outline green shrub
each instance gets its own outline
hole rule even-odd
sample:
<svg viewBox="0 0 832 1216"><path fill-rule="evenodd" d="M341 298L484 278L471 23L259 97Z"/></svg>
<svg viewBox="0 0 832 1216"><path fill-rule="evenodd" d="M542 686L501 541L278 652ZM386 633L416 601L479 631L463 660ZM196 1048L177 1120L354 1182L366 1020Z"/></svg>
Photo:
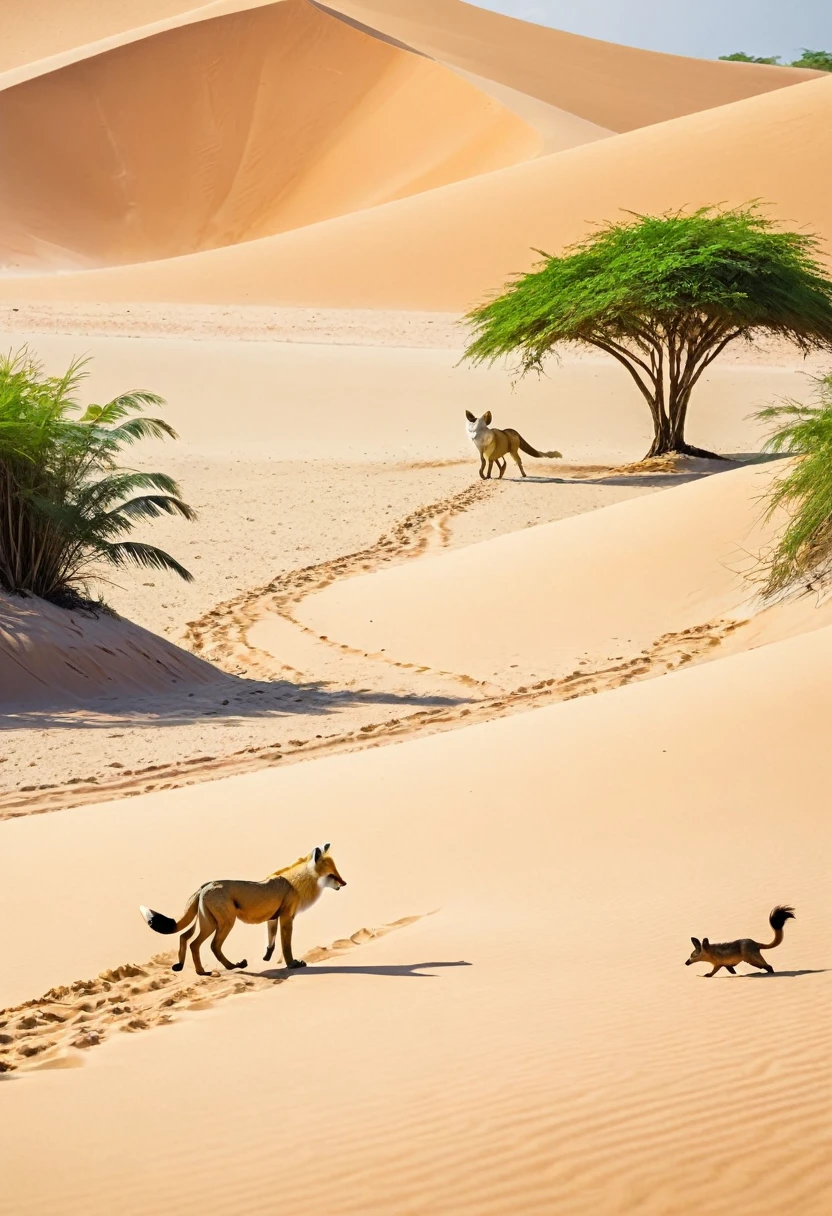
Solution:
<svg viewBox="0 0 832 1216"><path fill-rule="evenodd" d="M144 438L177 437L170 425L161 419L142 416L144 409L165 404L157 395L142 391L126 392L103 406L92 405L83 411L74 397L85 374L83 361L74 361L62 377L46 377L39 363L25 350L0 358L0 588L11 593L37 595L57 603L79 603L87 594L90 580L101 574L104 565L147 567L172 571L188 581L192 575L165 551L127 538L138 522L169 514L195 519L193 510L181 500L178 484L164 474L133 471L120 465L123 449Z"/></svg>

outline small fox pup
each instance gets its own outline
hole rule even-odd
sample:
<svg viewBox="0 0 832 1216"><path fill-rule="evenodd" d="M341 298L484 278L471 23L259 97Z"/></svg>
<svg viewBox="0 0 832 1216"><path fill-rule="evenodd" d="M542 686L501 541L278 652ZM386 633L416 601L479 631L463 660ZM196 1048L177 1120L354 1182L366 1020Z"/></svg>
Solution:
<svg viewBox="0 0 832 1216"><path fill-rule="evenodd" d="M152 930L162 934L180 933L179 958L172 968L175 972L183 970L187 943L198 927L198 933L190 947L196 972L200 975L209 974L201 967L200 948L203 942L213 934L212 951L226 969L245 968L248 960L232 963L223 954L222 947L237 918L250 925L267 922L268 934L265 961L270 960L273 954L279 920L284 961L289 968L306 967L305 961L295 959L292 952L293 917L315 903L324 888L329 887L337 891L346 885L329 853L330 845L327 843L261 881L221 880L206 883L191 896L184 912L178 921L143 906L139 909Z"/></svg>
<svg viewBox="0 0 832 1216"><path fill-rule="evenodd" d="M738 963L743 962L773 975L774 970L763 958L760 951L776 948L784 938L783 928L787 920L795 918L794 909L788 906L777 906L770 913L769 922L774 932L773 940L768 943L759 943L752 939L741 939L730 942L711 944L706 936L702 941L695 937L691 938L694 948L685 965L701 961L711 964L713 969L705 975L708 979L713 976L724 966L731 974L736 974L735 967Z"/></svg>
<svg viewBox="0 0 832 1216"><path fill-rule="evenodd" d="M516 463L523 478L527 476L519 455L520 451L535 458L555 459L563 457L559 451L542 452L535 449L514 429L499 430L491 427L492 415L490 410L477 419L470 411L466 410L467 428L470 437L480 453L480 463L479 476L484 479L490 479L493 466L496 462L501 480L506 470L505 456L509 454Z"/></svg>

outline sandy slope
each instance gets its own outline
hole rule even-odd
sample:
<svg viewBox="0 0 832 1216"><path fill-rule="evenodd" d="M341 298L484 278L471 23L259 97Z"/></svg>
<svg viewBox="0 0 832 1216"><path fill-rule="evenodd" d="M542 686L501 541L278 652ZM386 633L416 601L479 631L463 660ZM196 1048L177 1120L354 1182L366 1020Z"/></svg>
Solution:
<svg viewBox="0 0 832 1216"><path fill-rule="evenodd" d="M542 145L538 133L496 101L442 66L356 30L302 0L287 1L169 30L0 92L0 152L8 166L0 216L0 261L10 270L133 262L240 242L361 209L532 157Z"/></svg>
<svg viewBox="0 0 832 1216"><path fill-rule="evenodd" d="M280 0L130 0L69 0L56 6L52 0L31 0L25 5L13 5L4 13L3 42L0 51L0 87L4 87L7 79L30 74L39 74L77 58L83 58L113 44L144 36L159 29L273 2Z"/></svg>
<svg viewBox="0 0 832 1216"><path fill-rule="evenodd" d="M95 310L91 320L107 332L142 335L199 326L200 340L85 336L85 317L40 317L81 331L67 336L4 330L6 348L27 339L56 374L83 349L93 356L85 400L104 401L128 386L153 387L169 400L166 413L182 440L136 450L141 466L170 471L199 515L195 524L161 519L142 533L180 558L197 575L192 585L162 575L117 575L102 591L121 614L220 665L235 678L222 692L200 687L161 700L141 695L82 709L9 711L1 722L0 815L20 814L259 768L462 723L577 691L556 679L533 646L527 674L508 661L482 685L462 668L450 674L408 666L408 653L371 656L348 646L352 628L309 631L295 614L317 587L402 562L417 569L424 554L474 545L481 541L666 489L673 479L661 474L619 475L610 466L639 458L648 443L648 414L621 370L598 359L567 360L543 380L529 379L513 391L505 371L457 367L459 333L446 319L384 314L247 314L245 310L137 310L120 313ZM772 351L753 365L725 357L700 386L690 423L694 441L728 452L753 452L761 442L752 412L779 395L803 395L806 386L796 366L768 364ZM596 665L585 666L582 693L659 674L691 653L695 662L740 643L739 632L712 651L708 616L687 613L684 625L703 630L658 643L659 636L680 623L654 615L655 631L623 654L617 642L601 647L604 637L617 635L612 604ZM566 463L529 462L530 479L481 484L463 422L463 409L491 410L540 446L558 445ZM468 612L507 610L502 558L480 578ZM274 329L294 342L229 340L223 333L269 338ZM817 627L818 616L808 609L808 621L782 629ZM515 690L544 679L546 688L526 694ZM518 585L527 586L532 569L517 573ZM631 662L645 646L647 661Z"/></svg>
<svg viewBox="0 0 832 1216"><path fill-rule="evenodd" d="M195 881L215 872L260 873L320 837L333 838L348 886L298 922L298 944L343 942L302 976L196 1017L186 1012L201 990L187 973L177 985L160 985L154 970L45 1007L69 1024L33 1015L39 1036L12 1020L2 1032L27 1047L95 1041L115 1030L118 1042L93 1052L68 1051L79 1072L38 1074L7 1083L3 1213L107 1212L116 1186L124 1213L221 1211L230 1192L248 1212L272 1211L275 1193L317 1164L303 1207L313 1212L542 1212L728 1213L821 1215L829 1204L830 1055L828 913L830 854L822 768L804 762L825 747L832 632L826 631L630 689L408 745L135 801L22 821L3 827L7 877L0 894L5 923L19 926L7 941L2 998L10 1003L151 953L155 947L134 906L144 899L173 912ZM782 978L705 980L683 965L690 935L765 934L765 913L775 900L794 901L799 915L774 959ZM338 957L353 933L435 910L429 918ZM184 1011L184 1024L135 1039L117 1033L135 1000L145 1026ZM52 900L21 921L34 864ZM236 930L231 951L256 960L262 932ZM73 906L73 931L55 935L53 910L68 898ZM45 1138L50 1144L50 1171L33 1168Z"/></svg>
<svg viewBox="0 0 832 1216"><path fill-rule="evenodd" d="M832 80L818 80L591 144L276 237L160 263L46 279L1 281L0 296L14 302L35 299L211 301L460 310L533 261L532 247L555 250L584 234L590 221L613 218L621 208L657 212L668 208L722 201L739 204L756 197L771 201L774 215L827 236L832 235L832 204L819 176L808 168L832 153Z"/></svg>
<svg viewBox="0 0 832 1216"><path fill-rule="evenodd" d="M439 60L522 91L615 132L626 131L790 85L817 75L801 69L779 69L758 65L736 65L656 53L590 39L503 16L457 0L355 0L336 0L327 7Z"/></svg>
<svg viewBox="0 0 832 1216"><path fill-rule="evenodd" d="M117 695L125 699L141 696L163 695L177 689L222 684L222 674L193 655L126 620L59 609L43 601L0 596L0 712L83 704L96 697Z"/></svg>
<svg viewBox="0 0 832 1216"><path fill-rule="evenodd" d="M413 9L394 4L346 6L346 15L307 0L253 6L237 1L177 12L169 3L147 10L143 29L132 5L121 5L103 21L85 4L74 37L59 24L45 34L37 10L16 28L10 63L64 43L71 61L16 85L8 74L0 96L0 151L9 170L0 210L0 263L8 274L149 262L237 245L372 208L510 165L600 141L610 135L699 111L815 77L816 73L678 59L545 30L447 0ZM225 265L211 261L171 265L178 287L154 264L150 280L128 276L125 297L117 280L88 279L26 284L26 291L57 298L197 298L194 273L206 299L338 299L339 253L317 247L317 260L326 285L297 297L291 268L269 264L293 251L269 244ZM513 219L507 226L526 254L526 235ZM105 37L72 51L85 30ZM231 280L220 297L210 282L216 274ZM379 228L385 262L399 240L387 241ZM441 258L428 258L434 276ZM551 214L551 186L544 191ZM240 295L241 273L249 287Z"/></svg>
<svg viewBox="0 0 832 1216"><path fill-rule="evenodd" d="M672 489L659 502L651 496L490 540L421 562L337 583L304 601L299 618L315 631L371 653L383 650L401 660L446 670L458 669L481 680L504 680L513 672L516 683L579 671L578 662L594 667L602 660L637 656L661 635L727 619L745 619L753 610L753 589L745 580L761 551L770 543L774 528L762 525L763 498L778 467L753 466ZM269 621L265 621L252 641L269 649ZM408 609L416 601L420 606L418 614Z"/></svg>

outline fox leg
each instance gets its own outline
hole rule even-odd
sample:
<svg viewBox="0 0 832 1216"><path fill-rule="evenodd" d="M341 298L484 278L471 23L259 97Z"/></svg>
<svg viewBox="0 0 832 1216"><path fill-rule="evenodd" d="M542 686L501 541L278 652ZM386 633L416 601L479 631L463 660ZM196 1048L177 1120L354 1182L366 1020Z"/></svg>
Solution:
<svg viewBox="0 0 832 1216"><path fill-rule="evenodd" d="M487 464L487 471L485 479L491 479L492 472L494 461L492 458L489 458Z"/></svg>
<svg viewBox="0 0 832 1216"><path fill-rule="evenodd" d="M496 463L499 471L499 479L502 479L506 470L506 462L504 458L498 458Z"/></svg>
<svg viewBox="0 0 832 1216"><path fill-rule="evenodd" d="M218 923L210 912L200 906L199 915L199 930L197 935L191 943L190 948L196 972L200 975L210 974L201 966L200 947L218 928Z"/></svg>
<svg viewBox="0 0 832 1216"><path fill-rule="evenodd" d="M519 451L515 451L514 449L510 449L510 453L518 467L523 478L527 476L521 460L520 458Z"/></svg>
<svg viewBox="0 0 832 1216"><path fill-rule="evenodd" d="M292 942L293 916L285 913L280 916L280 928L282 949L285 965L289 968L296 968L305 967L306 963L302 960L296 960L293 955L292 950Z"/></svg>
<svg viewBox="0 0 832 1216"><path fill-rule="evenodd" d="M269 961L273 954L275 947L278 924L278 920L276 916L275 919L268 921L267 926L267 931L268 935L266 952L264 956L264 961Z"/></svg>
<svg viewBox="0 0 832 1216"><path fill-rule="evenodd" d="M722 965L718 964L714 966L713 971L706 973L705 978L710 978L717 974L717 972L721 969Z"/></svg>
<svg viewBox="0 0 832 1216"><path fill-rule="evenodd" d="M227 959L222 950L222 946L229 934L234 924L234 919L224 919L218 926L211 944L211 949L215 956L222 964L228 970L245 968L248 960L244 959L237 963L232 963Z"/></svg>
<svg viewBox="0 0 832 1216"><path fill-rule="evenodd" d="M773 974L775 969L765 962L761 954L757 953L747 956L744 960L745 962L754 967L765 971L769 974Z"/></svg>
<svg viewBox="0 0 832 1216"><path fill-rule="evenodd" d="M731 965L726 965L726 970L733 975L737 975L736 974L735 966Z"/></svg>
<svg viewBox="0 0 832 1216"><path fill-rule="evenodd" d="M179 952L178 962L172 965L172 970L179 971L183 970L188 942L196 930L198 921L195 919L192 925L183 932L180 937Z"/></svg>
<svg viewBox="0 0 832 1216"><path fill-rule="evenodd" d="M486 460L484 455L481 455L480 467L479 471L479 475L481 479L485 479L485 470Z"/></svg>

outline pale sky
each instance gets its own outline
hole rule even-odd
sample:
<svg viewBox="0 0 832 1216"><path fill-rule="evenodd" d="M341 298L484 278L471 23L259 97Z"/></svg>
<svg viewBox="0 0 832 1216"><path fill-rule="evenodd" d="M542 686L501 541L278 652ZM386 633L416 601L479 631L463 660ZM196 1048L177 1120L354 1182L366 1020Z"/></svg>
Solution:
<svg viewBox="0 0 832 1216"><path fill-rule="evenodd" d="M481 7L582 35L664 52L707 58L740 51L759 56L779 54L785 63L798 57L803 47L832 51L832 0L474 0Z"/></svg>

